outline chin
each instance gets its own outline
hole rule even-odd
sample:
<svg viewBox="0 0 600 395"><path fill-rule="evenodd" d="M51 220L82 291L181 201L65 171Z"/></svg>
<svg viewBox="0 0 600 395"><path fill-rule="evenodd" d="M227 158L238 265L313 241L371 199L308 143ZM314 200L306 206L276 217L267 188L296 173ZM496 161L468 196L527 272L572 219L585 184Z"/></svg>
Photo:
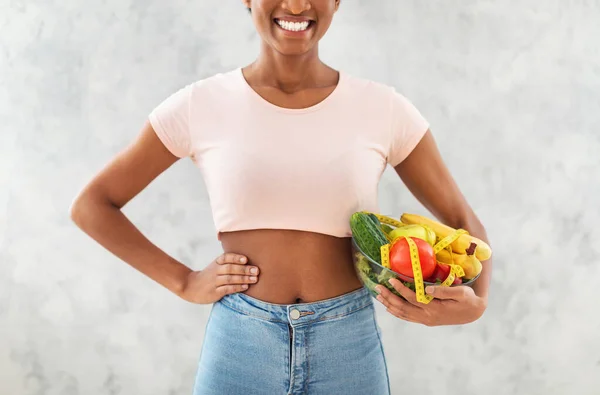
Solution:
<svg viewBox="0 0 600 395"><path fill-rule="evenodd" d="M272 49L283 55L290 56L297 56L306 54L311 52L315 47L315 43L309 42L302 42L296 41L296 42L285 40L280 40L273 36L270 41L270 45Z"/></svg>
<svg viewBox="0 0 600 395"><path fill-rule="evenodd" d="M312 48L310 47L301 47L295 46L297 47L285 46L276 46L275 49L281 54L285 56L300 56L306 54L310 52Z"/></svg>

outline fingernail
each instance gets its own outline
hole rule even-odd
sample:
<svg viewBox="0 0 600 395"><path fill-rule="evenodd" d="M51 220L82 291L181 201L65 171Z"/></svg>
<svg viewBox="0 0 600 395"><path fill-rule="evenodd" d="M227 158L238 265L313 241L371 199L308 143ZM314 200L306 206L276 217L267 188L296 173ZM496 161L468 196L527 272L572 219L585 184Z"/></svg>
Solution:
<svg viewBox="0 0 600 395"><path fill-rule="evenodd" d="M434 288L430 286L427 286L425 290L427 294L431 294L430 295L434 293Z"/></svg>
<svg viewBox="0 0 600 395"><path fill-rule="evenodd" d="M245 257L241 257L240 260L240 262L245 263L246 262L246 258Z"/></svg>
<svg viewBox="0 0 600 395"><path fill-rule="evenodd" d="M388 283L392 284L390 285L395 285L396 281L398 280L391 278L388 280Z"/></svg>
<svg viewBox="0 0 600 395"><path fill-rule="evenodd" d="M250 273L252 274L256 274L258 273L258 269L256 267L252 267L254 268L251 268Z"/></svg>
<svg viewBox="0 0 600 395"><path fill-rule="evenodd" d="M376 298L379 302L383 302L382 298L379 294Z"/></svg>
<svg viewBox="0 0 600 395"><path fill-rule="evenodd" d="M375 289L378 294L380 294L382 291L382 287L380 286L376 286Z"/></svg>
<svg viewBox="0 0 600 395"><path fill-rule="evenodd" d="M257 277L253 276L251 276L250 279L250 281L257 281Z"/></svg>
<svg viewBox="0 0 600 395"><path fill-rule="evenodd" d="M246 284L242 285L243 290L244 289L247 289L249 287L247 286L249 285Z"/></svg>

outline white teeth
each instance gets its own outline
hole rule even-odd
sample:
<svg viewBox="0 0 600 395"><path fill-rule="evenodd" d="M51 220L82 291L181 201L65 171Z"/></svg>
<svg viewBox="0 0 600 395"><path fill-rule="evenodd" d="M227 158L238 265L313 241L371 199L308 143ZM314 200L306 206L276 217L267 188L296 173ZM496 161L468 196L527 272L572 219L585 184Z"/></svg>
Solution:
<svg viewBox="0 0 600 395"><path fill-rule="evenodd" d="M309 21L301 22L291 22L279 20L276 20L279 26L280 26L284 29L290 31L303 31L307 29L309 24Z"/></svg>

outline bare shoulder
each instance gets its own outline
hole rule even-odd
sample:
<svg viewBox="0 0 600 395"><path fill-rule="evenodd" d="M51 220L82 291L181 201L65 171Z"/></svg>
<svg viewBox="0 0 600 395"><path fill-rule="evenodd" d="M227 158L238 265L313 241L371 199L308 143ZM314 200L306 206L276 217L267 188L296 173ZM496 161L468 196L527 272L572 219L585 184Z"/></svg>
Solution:
<svg viewBox="0 0 600 395"><path fill-rule="evenodd" d="M172 165L179 159L170 152L160 140L147 119L136 137L120 152L111 159L91 180L79 193L75 201L87 199L102 200L110 203L117 207L122 207L139 193L157 177Z"/></svg>

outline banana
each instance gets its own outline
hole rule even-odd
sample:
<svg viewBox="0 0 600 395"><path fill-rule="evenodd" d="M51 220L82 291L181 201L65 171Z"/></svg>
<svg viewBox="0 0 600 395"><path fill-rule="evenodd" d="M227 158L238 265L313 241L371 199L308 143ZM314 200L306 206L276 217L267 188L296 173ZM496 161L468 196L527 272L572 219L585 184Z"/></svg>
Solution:
<svg viewBox="0 0 600 395"><path fill-rule="evenodd" d="M465 278L470 279L475 278L482 270L482 263L477 259L475 255L464 255L460 254L454 259L454 263L462 267L465 273Z"/></svg>
<svg viewBox="0 0 600 395"><path fill-rule="evenodd" d="M484 261L490 258L492 254L492 251L489 245L483 241L475 237L468 234L462 234L451 245L452 251L461 254L465 254L471 243L475 243L477 245L475 251L475 257L480 261ZM400 219L403 224L416 224L428 226L435 232L438 238L442 239L456 231L457 230L439 222L420 215L405 213L403 213Z"/></svg>
<svg viewBox="0 0 600 395"><path fill-rule="evenodd" d="M456 253L452 253L452 254L448 251L444 249L445 250L442 250L436 254L436 259L440 262L444 264L453 264L453 256L455 257L460 255Z"/></svg>
<svg viewBox="0 0 600 395"><path fill-rule="evenodd" d="M465 273L465 278L470 279L474 278L481 273L482 269L482 264L472 251L475 247L475 243L472 243L466 254L462 254L452 253L447 250L442 250L436 255L436 259L440 262L446 264L454 264L458 265L462 267Z"/></svg>

